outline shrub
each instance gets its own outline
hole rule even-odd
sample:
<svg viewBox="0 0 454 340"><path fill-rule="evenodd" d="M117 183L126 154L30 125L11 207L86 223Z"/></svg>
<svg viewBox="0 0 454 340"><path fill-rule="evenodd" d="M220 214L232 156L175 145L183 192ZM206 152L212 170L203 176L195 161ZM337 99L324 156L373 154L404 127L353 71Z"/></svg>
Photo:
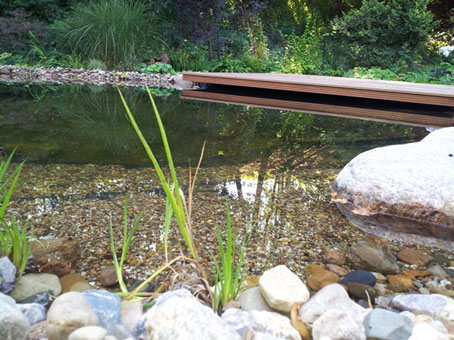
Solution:
<svg viewBox="0 0 454 340"><path fill-rule="evenodd" d="M56 23L54 28L64 41L63 43L73 51L88 59L98 59L104 61L109 69L116 67L131 67L139 61L139 57L147 38L155 32L155 22L147 15L145 6L141 1L119 0L93 0L86 4L78 4L64 21Z"/></svg>
<svg viewBox="0 0 454 340"><path fill-rule="evenodd" d="M416 0L412 1L402 0L381 1L377 0L366 0L360 9L353 10L341 18L337 18L332 21L333 34L332 39L334 45L332 45L333 53L338 55L348 68L356 66L369 67L376 66L389 68L400 60L408 66L424 54L424 44L427 39L432 28L432 15L426 10L428 0Z"/></svg>

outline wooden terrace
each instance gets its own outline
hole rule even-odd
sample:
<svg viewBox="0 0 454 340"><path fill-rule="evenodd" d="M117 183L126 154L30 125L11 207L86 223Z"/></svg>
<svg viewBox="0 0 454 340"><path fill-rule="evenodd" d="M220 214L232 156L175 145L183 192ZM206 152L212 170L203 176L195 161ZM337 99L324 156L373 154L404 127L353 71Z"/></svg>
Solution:
<svg viewBox="0 0 454 340"><path fill-rule="evenodd" d="M349 78L307 75L291 74L233 73L213 73L183 72L183 80L214 85L222 85L251 88L298 92L371 99L442 106L449 107L454 111L454 86L444 85L414 83L395 81L389 81Z"/></svg>

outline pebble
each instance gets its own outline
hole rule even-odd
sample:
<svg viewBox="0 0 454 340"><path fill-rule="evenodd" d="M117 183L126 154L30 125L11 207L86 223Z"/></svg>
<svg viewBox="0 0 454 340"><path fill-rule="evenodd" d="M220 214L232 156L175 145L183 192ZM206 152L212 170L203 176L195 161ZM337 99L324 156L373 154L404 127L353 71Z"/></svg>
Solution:
<svg viewBox="0 0 454 340"><path fill-rule="evenodd" d="M121 320L122 324L126 327L129 332L134 332L134 330L141 317L143 316L143 307L141 301L129 301L121 304Z"/></svg>
<svg viewBox="0 0 454 340"><path fill-rule="evenodd" d="M411 278L424 277L431 275L432 275L432 272L428 270L407 270L402 272L402 274L406 276Z"/></svg>
<svg viewBox="0 0 454 340"><path fill-rule="evenodd" d="M119 296L113 293L108 292L103 290L88 290L81 293L87 300L90 304L99 321L99 325L107 330L108 334L112 334L114 329L117 324L121 323L121 300Z"/></svg>
<svg viewBox="0 0 454 340"><path fill-rule="evenodd" d="M450 338L445 327L443 325L439 326L433 322L425 322L415 323L412 334L407 340L449 340Z"/></svg>
<svg viewBox="0 0 454 340"><path fill-rule="evenodd" d="M6 298L2 298L0 301L0 339L11 340L25 340L29 332L30 327L29 323L27 319L21 311Z"/></svg>
<svg viewBox="0 0 454 340"><path fill-rule="evenodd" d="M97 326L85 326L87 327L82 327L74 331L69 335L68 340L104 340L107 333L107 332L108 331L101 327Z"/></svg>
<svg viewBox="0 0 454 340"><path fill-rule="evenodd" d="M340 284L346 285L350 282L353 282L360 283L368 285L372 287L376 284L376 280L375 276L371 273L367 271L361 270L355 270L355 271L348 273L340 282Z"/></svg>
<svg viewBox="0 0 454 340"><path fill-rule="evenodd" d="M338 265L334 264L326 264L325 267L325 269L332 272L340 277L342 277L348 274L349 272L348 270Z"/></svg>
<svg viewBox="0 0 454 340"><path fill-rule="evenodd" d="M60 282L62 287L62 292L64 293L72 291L76 291L81 292L88 290L93 289L93 287L89 285L89 284L86 279L82 276L77 274L69 274L60 278Z"/></svg>
<svg viewBox="0 0 454 340"><path fill-rule="evenodd" d="M397 253L397 258L401 261L409 264L413 264L418 266L419 267L423 267L433 261L433 258L429 255L425 254L424 252L413 249L405 249Z"/></svg>
<svg viewBox="0 0 454 340"><path fill-rule="evenodd" d="M415 287L412 279L404 275L387 275L387 279L389 283L393 288L399 291L404 290L414 289Z"/></svg>
<svg viewBox="0 0 454 340"><path fill-rule="evenodd" d="M350 315L338 310L330 309L323 314L313 323L312 330L312 334L313 340L322 340L326 339L333 340L366 340L365 331L364 326L353 319Z"/></svg>
<svg viewBox="0 0 454 340"><path fill-rule="evenodd" d="M376 308L366 316L363 323L365 330L366 337L369 338L387 340L400 340L407 339L411 336L413 328L413 321L407 316L380 308Z"/></svg>
<svg viewBox="0 0 454 340"><path fill-rule="evenodd" d="M449 279L449 277L442 267L438 264L435 265L427 269L430 271L431 271L434 276L439 279Z"/></svg>
<svg viewBox="0 0 454 340"><path fill-rule="evenodd" d="M238 303L239 301L242 311L251 311L255 310L260 311L267 311L272 312L273 310L267 303L260 292L260 287L254 287L247 289L240 294L238 298Z"/></svg>
<svg viewBox="0 0 454 340"><path fill-rule="evenodd" d="M412 294L408 294L406 295L398 295L393 298L392 302L392 306L397 309L404 311L410 311L416 314L420 314L422 313L432 315L439 309L447 305L447 303L445 299L439 296L432 295Z"/></svg>
<svg viewBox="0 0 454 340"><path fill-rule="evenodd" d="M103 287L110 287L115 285L119 282L118 281L116 273L115 266L106 266L102 268L101 269L98 278L100 282Z"/></svg>
<svg viewBox="0 0 454 340"><path fill-rule="evenodd" d="M43 273L47 273L56 275L59 277L70 274L71 271L70 266L66 263L61 261L55 260L52 261L47 263L41 266L40 265L39 271Z"/></svg>
<svg viewBox="0 0 454 340"><path fill-rule="evenodd" d="M367 301L370 299L371 303L374 303L377 296L377 294L376 290L372 287L368 285L360 283L355 282L351 282L347 283L347 285L348 293L356 298L361 299Z"/></svg>
<svg viewBox="0 0 454 340"><path fill-rule="evenodd" d="M12 290L16 280L16 268L9 258L5 256L0 258L0 293L8 293Z"/></svg>
<svg viewBox="0 0 454 340"><path fill-rule="evenodd" d="M10 296L14 298L17 302L21 302L25 300L34 294L41 293L46 291L51 290L53 295L58 296L61 292L61 285L58 276L53 274L41 273L30 273L22 276L16 283L16 287L11 291Z"/></svg>
<svg viewBox="0 0 454 340"><path fill-rule="evenodd" d="M323 257L325 265L326 264L332 264L341 266L346 264L347 260L346 255L338 251L330 250L328 250L323 252Z"/></svg>
<svg viewBox="0 0 454 340"><path fill-rule="evenodd" d="M309 288L315 291L319 290L328 284L337 283L340 281L340 278L334 273L330 271L323 269L321 269L316 271L311 275L307 278L307 284Z"/></svg>
<svg viewBox="0 0 454 340"><path fill-rule="evenodd" d="M25 315L30 325L32 325L45 320L46 318L46 309L41 304L35 303L32 303L28 304L18 304L17 306L21 312Z"/></svg>
<svg viewBox="0 0 454 340"><path fill-rule="evenodd" d="M260 278L259 281L260 292L270 307L276 310L286 313L290 313L294 303L304 303L309 299L310 294L306 286L297 275L292 272L284 265L280 265L264 272Z"/></svg>

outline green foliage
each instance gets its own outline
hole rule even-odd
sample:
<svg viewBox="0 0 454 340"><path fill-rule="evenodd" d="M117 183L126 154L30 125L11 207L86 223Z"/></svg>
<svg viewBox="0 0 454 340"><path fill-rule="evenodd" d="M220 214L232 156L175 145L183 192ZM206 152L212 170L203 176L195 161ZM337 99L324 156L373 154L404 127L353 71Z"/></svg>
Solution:
<svg viewBox="0 0 454 340"><path fill-rule="evenodd" d="M54 24L54 31L62 37L60 43L65 45L72 51L81 55L87 59L98 59L104 61L110 70L115 67L131 67L137 63L145 43L152 46L153 42L146 39L156 34L156 23L148 15L144 4L140 1L120 0L93 0L88 3L77 4L64 21ZM160 41L155 36L153 41Z"/></svg>
<svg viewBox="0 0 454 340"><path fill-rule="evenodd" d="M0 65L4 65L7 64L8 59L12 56L12 54L7 52L2 52L4 53L0 53Z"/></svg>
<svg viewBox="0 0 454 340"><path fill-rule="evenodd" d="M135 69L139 72L153 74L166 74L171 73L169 74L175 75L176 73L172 66L170 64L160 63L162 62L158 62L148 65L142 63Z"/></svg>
<svg viewBox="0 0 454 340"><path fill-rule="evenodd" d="M251 67L244 63L244 61L239 58L235 58L229 54L223 54L220 59L213 61L210 71L215 72L234 72L243 73L252 71Z"/></svg>
<svg viewBox="0 0 454 340"><path fill-rule="evenodd" d="M283 60L281 67L281 72L288 73L309 74L318 73L322 69L323 59L322 38L320 30L313 23L308 22L303 35L299 36L293 33L286 35L287 43Z"/></svg>
<svg viewBox="0 0 454 340"><path fill-rule="evenodd" d="M90 59L87 65L87 69L94 70L98 69L99 70L107 70L107 68L106 64L102 61L98 59Z"/></svg>
<svg viewBox="0 0 454 340"><path fill-rule="evenodd" d="M366 67L375 66L389 68L400 61L409 66L420 58L426 52L424 44L427 39L432 28L432 16L426 9L428 0L416 0L412 1L400 0L381 1L377 0L366 0L360 9L353 10L341 18L337 18L332 21L333 34L332 39L332 52L344 63L344 67L349 68L357 66Z"/></svg>
<svg viewBox="0 0 454 340"><path fill-rule="evenodd" d="M22 228L17 223L14 214L11 218L9 224L5 218L6 210L12 194L15 188L22 169L23 163L21 164L8 175L8 171L14 152L14 150L5 162L2 157L0 161L0 224L3 228L3 231L0 231L0 257L7 256L12 256L12 261L18 270L19 277L21 276L27 264L31 249L30 238L25 232L29 223L28 220Z"/></svg>
<svg viewBox="0 0 454 340"><path fill-rule="evenodd" d="M244 264L245 252L249 239L250 238L245 235L244 234L240 249L237 252L238 234L238 230L233 231L232 229L229 206L227 201L226 206L227 239L224 248L224 244L218 224L216 228L218 242L218 246L220 251L220 265L212 253L211 255L216 268L215 277L214 293L215 299L215 311L222 312L222 306L224 306L230 301L236 299L239 294L244 272ZM251 230L249 230L247 235L251 236Z"/></svg>
<svg viewBox="0 0 454 340"><path fill-rule="evenodd" d="M171 64L175 70L179 72L184 71L205 71L209 70L209 64L206 47L190 43L185 43L179 47L169 51L168 55L171 61Z"/></svg>

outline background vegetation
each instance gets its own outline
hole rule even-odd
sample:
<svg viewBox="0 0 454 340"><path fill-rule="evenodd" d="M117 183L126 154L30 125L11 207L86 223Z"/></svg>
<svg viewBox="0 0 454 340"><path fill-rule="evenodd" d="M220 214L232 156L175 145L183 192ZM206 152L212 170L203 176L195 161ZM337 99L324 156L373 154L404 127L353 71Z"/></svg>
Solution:
<svg viewBox="0 0 454 340"><path fill-rule="evenodd" d="M357 76L385 79L442 83L453 84L454 53L446 57L438 53L439 48L454 42L454 5L449 0L337 0L265 0L259 1L241 0L90 0L0 0L0 64L17 64L115 69L137 69L153 72L156 67L147 67L164 52L169 57L173 71L262 72L278 72Z"/></svg>

